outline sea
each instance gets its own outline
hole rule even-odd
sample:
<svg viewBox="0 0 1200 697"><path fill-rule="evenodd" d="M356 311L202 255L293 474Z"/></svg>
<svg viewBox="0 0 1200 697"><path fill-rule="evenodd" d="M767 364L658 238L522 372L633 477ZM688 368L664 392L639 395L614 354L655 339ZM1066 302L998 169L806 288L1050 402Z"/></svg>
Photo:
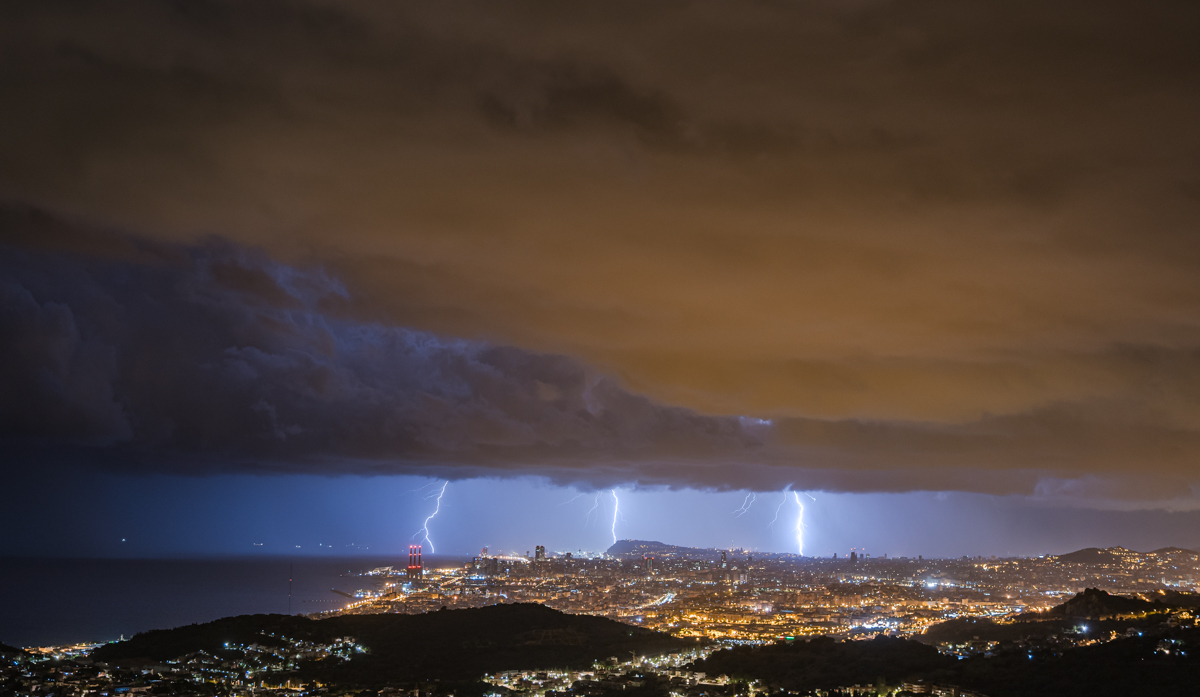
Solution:
<svg viewBox="0 0 1200 697"><path fill-rule="evenodd" d="M308 614L337 609L352 601L334 591L378 590L384 578L361 574L385 565L402 568L408 559L395 557L313 558L107 559L61 559L0 557L0 643L23 647L33 647L114 641L144 631L212 621L227 616L261 613ZM426 567L462 562L456 558L426 558Z"/></svg>

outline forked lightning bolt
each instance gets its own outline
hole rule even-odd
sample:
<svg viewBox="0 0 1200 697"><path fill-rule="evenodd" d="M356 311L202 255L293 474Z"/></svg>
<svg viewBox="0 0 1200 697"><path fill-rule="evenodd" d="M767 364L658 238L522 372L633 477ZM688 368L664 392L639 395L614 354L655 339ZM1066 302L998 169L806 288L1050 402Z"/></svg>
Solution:
<svg viewBox="0 0 1200 697"><path fill-rule="evenodd" d="M778 520L779 515L782 508L787 502L787 497L788 489L785 489L783 493L782 499L775 512L775 514L772 520L768 525L769 528L773 527L774 523Z"/></svg>
<svg viewBox="0 0 1200 697"><path fill-rule="evenodd" d="M585 514L585 527L589 522L593 513L597 511L599 504L601 495L598 491L595 496L593 507Z"/></svg>
<svg viewBox="0 0 1200 697"><path fill-rule="evenodd" d="M752 492L748 493L740 508L734 511L734 517L740 517L745 514L756 500L756 494Z"/></svg>
<svg viewBox="0 0 1200 697"><path fill-rule="evenodd" d="M409 491L412 493L422 491L432 486L436 486L436 480L415 489Z"/></svg>
<svg viewBox="0 0 1200 697"><path fill-rule="evenodd" d="M612 494L612 542L615 546L617 542L617 514L620 510L620 499L617 498L617 489L608 489Z"/></svg>
<svg viewBox="0 0 1200 697"><path fill-rule="evenodd" d="M803 556L804 534L804 525L803 521L804 515L804 507L798 492L793 492L795 501L799 509L795 531L796 539L798 547L798 553Z"/></svg>
<svg viewBox="0 0 1200 697"><path fill-rule="evenodd" d="M423 539L429 544L431 553L435 552L434 544L429 536L428 523L437 515L440 510L440 504L443 496L448 485L448 479L444 483L437 496L436 506L434 511L425 519L421 530L414 534L414 537L423 533Z"/></svg>
<svg viewBox="0 0 1200 697"><path fill-rule="evenodd" d="M579 493L570 499L559 504L555 507L560 507L568 504L576 500L584 495L583 493Z"/></svg>

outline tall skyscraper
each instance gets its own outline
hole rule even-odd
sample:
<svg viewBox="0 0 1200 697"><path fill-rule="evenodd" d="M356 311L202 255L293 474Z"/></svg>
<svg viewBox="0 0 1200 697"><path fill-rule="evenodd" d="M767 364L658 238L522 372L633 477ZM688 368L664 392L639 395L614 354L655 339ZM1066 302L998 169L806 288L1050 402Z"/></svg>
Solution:
<svg viewBox="0 0 1200 697"><path fill-rule="evenodd" d="M545 561L546 559L545 549L544 545L537 545L535 548L535 554L534 561L537 562Z"/></svg>

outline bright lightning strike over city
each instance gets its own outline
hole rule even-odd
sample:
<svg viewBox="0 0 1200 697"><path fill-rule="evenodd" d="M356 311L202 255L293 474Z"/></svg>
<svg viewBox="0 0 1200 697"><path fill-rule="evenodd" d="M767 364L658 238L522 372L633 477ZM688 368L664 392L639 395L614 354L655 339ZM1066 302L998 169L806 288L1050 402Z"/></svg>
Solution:
<svg viewBox="0 0 1200 697"><path fill-rule="evenodd" d="M619 500L615 489L610 490L613 500L614 506L611 531L613 544L616 544L617 540L616 527L619 514Z"/></svg>
<svg viewBox="0 0 1200 697"><path fill-rule="evenodd" d="M616 2L396 2L389 0L2 0L0 17L0 697L36 696L402 692L521 697L807 697L856 693L1041 697L1196 694L1200 661L1200 2L1107 0Z"/></svg>
<svg viewBox="0 0 1200 697"><path fill-rule="evenodd" d="M422 534L425 542L429 545L431 553L436 552L433 541L430 537L429 524L439 513L442 500L448 484L448 479L438 492L436 498L436 504L434 510L423 520L422 529L416 534Z"/></svg>
<svg viewBox="0 0 1200 697"><path fill-rule="evenodd" d="M804 547L804 506L801 500L798 492L793 492L798 511L796 524L794 529L795 533L798 554L803 555Z"/></svg>

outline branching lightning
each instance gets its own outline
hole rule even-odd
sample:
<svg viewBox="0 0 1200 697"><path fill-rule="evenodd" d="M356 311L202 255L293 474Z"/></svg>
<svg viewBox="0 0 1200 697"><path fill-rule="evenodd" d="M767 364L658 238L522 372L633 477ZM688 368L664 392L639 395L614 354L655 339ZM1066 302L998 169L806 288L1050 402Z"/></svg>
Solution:
<svg viewBox="0 0 1200 697"><path fill-rule="evenodd" d="M568 504L576 500L584 495L583 493L580 493L570 499L559 504L555 507L560 507Z"/></svg>
<svg viewBox="0 0 1200 697"><path fill-rule="evenodd" d="M756 500L756 494L753 492L748 493L740 508L733 512L734 517L740 517L745 514Z"/></svg>
<svg viewBox="0 0 1200 697"><path fill-rule="evenodd" d="M612 524L612 535L614 545L617 541L617 536L615 531L617 520L619 513L619 500L614 488L609 492L612 494L614 501L614 508Z"/></svg>
<svg viewBox="0 0 1200 697"><path fill-rule="evenodd" d="M436 480L428 483L422 486L415 489L410 490L409 493L413 493L422 491L432 486L436 486Z"/></svg>
<svg viewBox="0 0 1200 697"><path fill-rule="evenodd" d="M796 538L798 549L798 553L803 556L804 532L804 506L801 500L798 492L793 492L795 501L799 509L795 531Z"/></svg>
<svg viewBox="0 0 1200 697"><path fill-rule="evenodd" d="M421 530L414 534L413 537L423 534L423 539L430 545L430 553L434 553L435 549L434 544L429 536L428 523L437 515L440 510L440 504L443 496L448 485L448 480L446 480L437 495L437 501L435 509L425 520Z"/></svg>
<svg viewBox="0 0 1200 697"><path fill-rule="evenodd" d="M768 528L772 528L774 524L778 519L781 510L783 506L787 503L788 499L786 495L788 493L788 489L785 489L780 503L777 507L775 514L772 520L768 525Z"/></svg>
<svg viewBox="0 0 1200 697"><path fill-rule="evenodd" d="M591 519L592 514L596 512L598 509L600 501L601 493L597 492L595 498L593 506L585 515L585 527Z"/></svg>

